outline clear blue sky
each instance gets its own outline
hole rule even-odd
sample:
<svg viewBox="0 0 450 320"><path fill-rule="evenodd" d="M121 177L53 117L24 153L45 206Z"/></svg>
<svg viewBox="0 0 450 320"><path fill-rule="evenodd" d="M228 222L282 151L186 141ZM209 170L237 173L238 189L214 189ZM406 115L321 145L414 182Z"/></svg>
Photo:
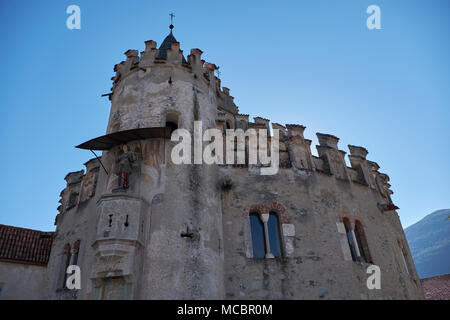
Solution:
<svg viewBox="0 0 450 320"><path fill-rule="evenodd" d="M347 152L347 144L361 145L369 150L368 158L378 163L391 178L394 202L401 208L399 212L403 225L408 226L436 209L450 208L449 166L450 82L450 1L399 1L364 0L320 1L315 0L301 1L102 1L98 0L44 1L0 1L0 28L2 49L0 55L1 177L0 223L52 231L60 192L65 186L66 173L84 168L83 163L92 157L89 151L74 149L75 145L105 133L110 104L101 94L109 92L114 65L125 58L123 54L127 49L144 50L144 41L152 39L160 44L168 32L169 12L176 13L174 34L187 55L192 47L202 49L206 60L221 66L222 84L230 89L241 112L264 117L280 123L298 123L306 126L305 136L317 144L316 132L328 133L340 137L339 147ZM67 30L66 25L66 7L72 3L81 7L81 30ZM366 9L371 3L381 7L381 30L368 30L366 26Z"/></svg>

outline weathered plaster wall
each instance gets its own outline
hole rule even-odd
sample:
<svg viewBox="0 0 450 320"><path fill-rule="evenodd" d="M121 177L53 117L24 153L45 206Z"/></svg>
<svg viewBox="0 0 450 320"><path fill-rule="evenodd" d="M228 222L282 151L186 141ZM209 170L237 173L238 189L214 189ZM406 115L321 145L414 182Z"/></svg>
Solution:
<svg viewBox="0 0 450 320"><path fill-rule="evenodd" d="M48 291L47 284L45 280L46 267L37 265L25 264L0 261L0 299L4 300L9 299L13 300L22 299L43 299Z"/></svg>
<svg viewBox="0 0 450 320"><path fill-rule="evenodd" d="M233 188L223 194L223 220L225 251L225 279L226 297L232 299L316 299L320 298L339 299L413 299L422 298L419 286L404 270L396 257L399 253L396 237L400 234L398 229L393 232L393 223L398 221L398 217L381 213L377 206L377 195L375 191L363 186L315 172L295 172L289 169L282 169L277 176L262 176L251 174L247 169L223 168L221 172L233 181ZM281 225L292 225L296 235L286 232L282 237L285 257L274 259L253 259L247 242L251 241L248 212L261 210L265 212L273 211L278 213ZM369 264L346 259L345 252L348 246L345 236L343 241L337 225L343 216L353 216L362 221L374 264L381 268L381 290L369 290L366 286L366 281L369 275L365 272Z"/></svg>

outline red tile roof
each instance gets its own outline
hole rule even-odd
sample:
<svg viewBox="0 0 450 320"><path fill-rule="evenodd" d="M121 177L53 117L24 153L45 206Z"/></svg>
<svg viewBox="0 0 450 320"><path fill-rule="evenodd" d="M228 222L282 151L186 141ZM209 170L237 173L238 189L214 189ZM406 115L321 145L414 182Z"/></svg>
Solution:
<svg viewBox="0 0 450 320"><path fill-rule="evenodd" d="M4 225L0 224L0 260L28 264L46 265L48 262L53 239L53 232L47 232Z"/></svg>
<svg viewBox="0 0 450 320"><path fill-rule="evenodd" d="M421 280L425 292L426 300L450 300L450 274L445 274L447 275L443 275L422 279Z"/></svg>

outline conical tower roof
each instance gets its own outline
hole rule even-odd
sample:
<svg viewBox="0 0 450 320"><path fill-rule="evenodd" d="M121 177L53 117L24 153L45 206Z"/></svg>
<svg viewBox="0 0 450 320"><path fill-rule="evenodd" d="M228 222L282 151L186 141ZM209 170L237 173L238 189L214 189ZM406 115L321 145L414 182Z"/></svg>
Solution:
<svg viewBox="0 0 450 320"><path fill-rule="evenodd" d="M177 41L172 32L172 30L171 30L169 35L165 38L161 45L160 44L158 55L157 57L162 59L166 59L167 57L167 49L170 49L172 44L172 43L177 42Z"/></svg>

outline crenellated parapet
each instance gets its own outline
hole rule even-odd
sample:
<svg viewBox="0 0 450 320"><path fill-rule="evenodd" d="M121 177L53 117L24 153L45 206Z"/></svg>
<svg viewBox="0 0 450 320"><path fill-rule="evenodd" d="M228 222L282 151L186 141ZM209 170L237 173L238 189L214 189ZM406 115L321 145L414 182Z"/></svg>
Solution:
<svg viewBox="0 0 450 320"><path fill-rule="evenodd" d="M192 74L193 81L203 81L210 87L213 92L216 92L217 103L225 109L235 114L238 114L238 109L234 103L234 97L230 95L230 89L225 87L221 88L221 80L214 73L220 68L213 63L207 62L201 58L203 53L200 49L196 48L192 49L186 60L180 47L180 43L176 41L171 33L163 42L159 49L157 47L157 42L152 40L145 41L145 50L139 54L138 50L129 50L125 52L126 60L119 63L114 66L115 75L111 79L113 83L110 94L107 94L110 99L119 85L130 75L136 72L146 72L157 66L162 67L169 67L180 68L186 72ZM170 82L174 80L170 77L166 80Z"/></svg>
<svg viewBox="0 0 450 320"><path fill-rule="evenodd" d="M167 61L176 66L181 66L183 62L184 58L183 56L183 52L180 48L180 43L178 42L174 42L170 45L172 46L168 49L167 50Z"/></svg>
<svg viewBox="0 0 450 320"><path fill-rule="evenodd" d="M269 130L269 125L270 121L271 120L260 117L254 117L253 120L254 118L254 123L258 125L261 125L265 127L265 129Z"/></svg>
<svg viewBox="0 0 450 320"><path fill-rule="evenodd" d="M302 125L292 124L286 124L287 132L286 139L291 162L293 167L297 169L312 170L314 169L314 165L312 161L312 156L310 148L311 141L304 139L304 131L306 127Z"/></svg>
<svg viewBox="0 0 450 320"><path fill-rule="evenodd" d="M141 52L141 58L139 63L139 67L144 69L147 68L152 67L157 56L158 51L156 47L157 43L152 40L150 40L145 42L145 51Z"/></svg>
<svg viewBox="0 0 450 320"><path fill-rule="evenodd" d="M59 205L57 209L59 213L54 224L57 224L58 216L62 215L68 211L76 207L81 204L85 203L95 195L95 194L100 166L100 162L97 158L93 158L85 163L86 171L82 170L68 173L65 178L66 182L66 187L61 191L60 196Z"/></svg>
<svg viewBox="0 0 450 320"><path fill-rule="evenodd" d="M139 54L137 50L129 50L125 52L126 60L115 66L116 76L111 79L115 80L112 95L115 89L126 77L135 72L153 72L154 68L175 68L167 72L157 72L159 77L167 77L168 84L176 80L174 69L184 71L191 79L184 77L193 83L196 88L199 80L205 84L202 88L209 90L209 97L217 106L215 122L215 126L225 134L227 129L259 130L264 129L268 131L267 142L269 147L272 139L270 128L279 130L279 163L281 168L290 168L297 170L315 172L333 177L342 181L352 182L378 191L385 203L392 203L390 196L392 192L390 188L388 176L379 172L377 164L366 159L368 152L364 147L349 145L348 147L350 152L348 156L351 167L347 167L345 159L346 152L338 148L339 138L331 134L317 133L319 143L316 147L318 156L313 155L311 149L312 140L305 138L304 134L306 127L299 124L288 124L284 125L276 123L270 124L270 120L259 116L254 117L251 123L248 114L241 114L234 102L234 97L230 95L230 89L222 86L220 78L215 74L219 67L215 64L202 59L203 51L197 48L191 49L189 55L185 58L178 42L170 32L159 48L154 40L145 41L145 50ZM249 146L247 138L245 150L248 165ZM224 149L226 146L226 140L224 135ZM164 79L158 77L158 81L164 81ZM80 201L84 200L85 196L80 197Z"/></svg>
<svg viewBox="0 0 450 320"><path fill-rule="evenodd" d="M205 60L201 59L201 57L203 53L203 51L197 48L191 49L190 54L189 56L188 54L188 63L190 66L195 78L202 76L203 66L205 62Z"/></svg>
<svg viewBox="0 0 450 320"><path fill-rule="evenodd" d="M317 133L319 144L316 148L318 152L318 157L313 155L311 151L311 147L312 141L304 137L305 126L298 124L290 124L282 125L278 123L272 123L272 130L277 129L279 133L279 162L280 168L291 168L297 170L312 171L328 175L344 181L352 182L378 191L389 209L393 209L392 201L390 196L393 192L390 190L389 177L385 174L378 172L379 167L376 163L366 159L368 152L366 148L352 145L348 145L350 153L348 156L351 167L347 167L345 160L346 152L338 148L339 138L329 134ZM260 130L269 128L270 120L262 117L254 117L254 122L248 122L249 114L235 114L236 128ZM216 122L218 128L224 129L228 113L219 107ZM270 143L272 136L268 136L268 143ZM247 142L246 149L250 148ZM246 150L247 158L249 150ZM242 121L242 125L238 124Z"/></svg>
<svg viewBox="0 0 450 320"><path fill-rule="evenodd" d="M84 203L93 197L95 194L97 183L100 167L100 163L97 158L93 158L84 164L86 168L86 173L83 177L81 186L80 191L79 200L79 204Z"/></svg>
<svg viewBox="0 0 450 320"><path fill-rule="evenodd" d="M242 130L247 130L249 121L249 114L237 114L235 115L236 119L237 128L244 129Z"/></svg>
<svg viewBox="0 0 450 320"><path fill-rule="evenodd" d="M357 173L356 179L355 181L365 185L369 186L373 189L375 189L375 182L373 178L371 170L371 166L366 159L368 152L366 148L357 146L348 145L350 152L349 159L352 167Z"/></svg>
<svg viewBox="0 0 450 320"><path fill-rule="evenodd" d="M62 204L63 204L64 211L68 211L77 205L79 197L79 194L84 173L84 170L68 173L65 178L67 184L66 188L63 192L63 200Z"/></svg>
<svg viewBox="0 0 450 320"><path fill-rule="evenodd" d="M328 134L316 133L320 144L315 148L317 148L318 154L323 160L325 165L325 170L327 170L329 174L334 175L337 179L349 180L349 176L347 170L344 157L346 152L338 149L338 143L339 139L335 136Z"/></svg>

